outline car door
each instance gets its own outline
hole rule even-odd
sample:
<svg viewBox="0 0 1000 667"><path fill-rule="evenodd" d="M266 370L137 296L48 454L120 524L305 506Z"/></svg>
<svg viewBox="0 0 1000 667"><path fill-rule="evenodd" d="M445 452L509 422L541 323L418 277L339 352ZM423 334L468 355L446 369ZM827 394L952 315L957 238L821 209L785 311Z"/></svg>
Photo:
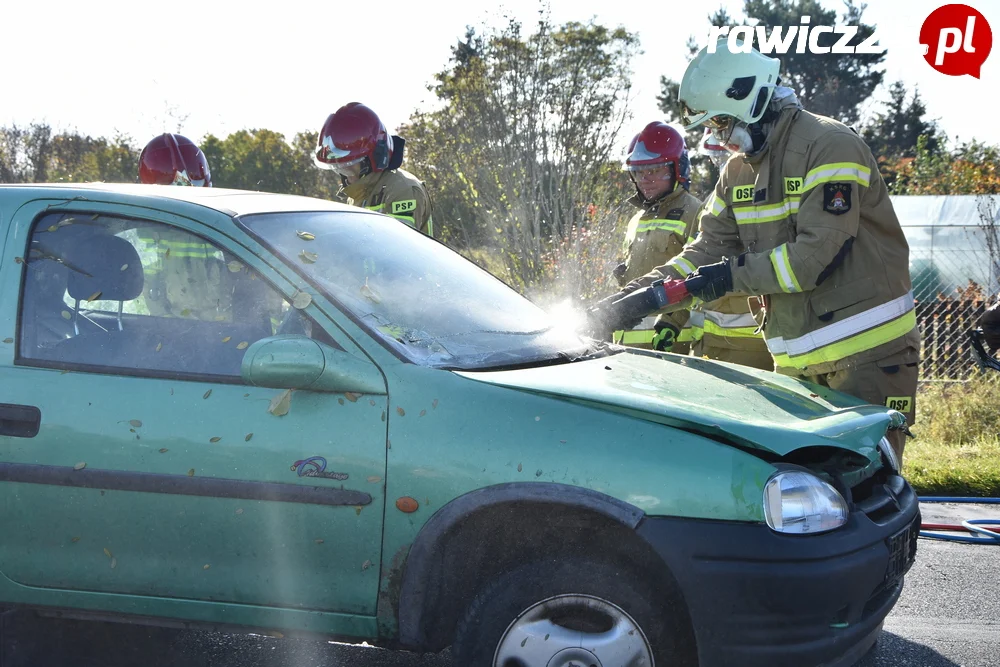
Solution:
<svg viewBox="0 0 1000 667"><path fill-rule="evenodd" d="M50 200L23 205L13 217L0 269L0 405L0 535L0 573L26 587L297 608L374 615L378 586L386 452L385 389L366 394L284 390L249 386L240 379L240 362L247 347L279 330L310 336L360 364L372 364L313 303L290 306L291 283L245 246L214 228L168 212L91 201L53 208Z"/></svg>

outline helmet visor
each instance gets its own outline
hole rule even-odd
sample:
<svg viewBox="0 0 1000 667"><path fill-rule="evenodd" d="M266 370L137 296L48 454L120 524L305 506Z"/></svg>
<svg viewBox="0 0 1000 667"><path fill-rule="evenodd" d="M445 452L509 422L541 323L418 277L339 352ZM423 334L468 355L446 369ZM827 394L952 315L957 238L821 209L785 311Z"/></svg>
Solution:
<svg viewBox="0 0 1000 667"><path fill-rule="evenodd" d="M328 162L316 157L315 164L322 169L330 170L342 177L350 179L358 179L362 174L363 164L368 156L362 156L357 158L340 162Z"/></svg>
<svg viewBox="0 0 1000 667"><path fill-rule="evenodd" d="M175 172L171 185L178 186L194 186L201 187L206 186L207 182L206 178L197 179L190 176L187 170L180 170Z"/></svg>

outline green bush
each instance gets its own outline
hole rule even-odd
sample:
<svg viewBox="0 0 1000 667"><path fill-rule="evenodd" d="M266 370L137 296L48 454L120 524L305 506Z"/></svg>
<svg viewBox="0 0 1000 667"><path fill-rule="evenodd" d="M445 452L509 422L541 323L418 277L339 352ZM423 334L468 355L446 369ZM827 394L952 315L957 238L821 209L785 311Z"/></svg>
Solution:
<svg viewBox="0 0 1000 667"><path fill-rule="evenodd" d="M986 374L978 373L965 383L933 384L922 389L917 396L917 422L912 430L916 437L908 440L904 454L903 473L920 495L1000 496L1000 374L988 370Z"/></svg>

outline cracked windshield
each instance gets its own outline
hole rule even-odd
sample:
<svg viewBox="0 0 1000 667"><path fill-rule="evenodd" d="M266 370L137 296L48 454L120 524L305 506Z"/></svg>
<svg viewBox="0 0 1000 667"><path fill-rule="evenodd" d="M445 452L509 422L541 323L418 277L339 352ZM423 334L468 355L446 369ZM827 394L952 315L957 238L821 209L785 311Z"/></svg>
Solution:
<svg viewBox="0 0 1000 667"><path fill-rule="evenodd" d="M917 0L720 0L711 3L535 0L350 3L297 0L263 5L227 0L166 6L117 0L5 2L3 100L0 106L0 667L1000 667L1000 123L989 122L1000 63L993 49L1000 2Z"/></svg>

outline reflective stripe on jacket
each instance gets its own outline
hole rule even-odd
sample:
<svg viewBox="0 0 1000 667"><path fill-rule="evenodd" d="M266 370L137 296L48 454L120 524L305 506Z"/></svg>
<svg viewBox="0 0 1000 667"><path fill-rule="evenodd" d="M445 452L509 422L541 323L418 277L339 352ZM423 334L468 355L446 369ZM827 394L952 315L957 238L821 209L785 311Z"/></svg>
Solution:
<svg viewBox="0 0 1000 667"><path fill-rule="evenodd" d="M701 202L682 187L678 188L652 204L646 204L637 196L629 201L642 208L630 220L623 245L626 269L624 275L619 278L619 284L623 286L630 281L647 273L682 251L684 245L694 237L697 227L697 215ZM674 326L682 334L688 318L688 310L675 310L668 313L661 313L660 317Z"/></svg>
<svg viewBox="0 0 1000 667"><path fill-rule="evenodd" d="M908 268L909 250L876 162L868 147L851 129L834 120L809 113L792 103L783 108L762 152L750 158L737 156L728 162L700 219L700 235L680 256L643 278L643 282L686 274L688 267L714 263L729 257L735 290L764 297L763 332L778 367L798 375L824 374L920 347Z"/></svg>

